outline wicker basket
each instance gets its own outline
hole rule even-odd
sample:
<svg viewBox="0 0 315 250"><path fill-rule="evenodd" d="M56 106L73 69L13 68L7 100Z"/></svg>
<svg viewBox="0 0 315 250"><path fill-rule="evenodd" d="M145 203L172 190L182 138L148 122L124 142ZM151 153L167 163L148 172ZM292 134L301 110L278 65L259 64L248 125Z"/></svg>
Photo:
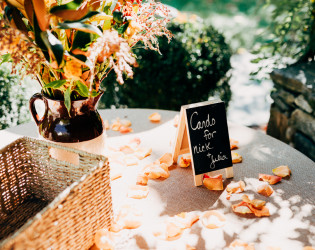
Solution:
<svg viewBox="0 0 315 250"><path fill-rule="evenodd" d="M24 137L12 143L0 151L0 249L88 249L93 243L93 237L97 229L110 227L111 219L113 214L112 207L109 164L105 156L95 155L43 141ZM49 151L53 148L70 152L79 156L79 166L64 161L60 161L50 157Z"/></svg>

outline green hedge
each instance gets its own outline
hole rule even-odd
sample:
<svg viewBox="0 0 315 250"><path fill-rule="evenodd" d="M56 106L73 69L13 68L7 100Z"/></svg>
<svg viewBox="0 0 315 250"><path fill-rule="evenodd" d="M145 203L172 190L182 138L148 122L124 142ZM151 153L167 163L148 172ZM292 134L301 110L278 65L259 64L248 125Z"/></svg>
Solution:
<svg viewBox="0 0 315 250"><path fill-rule="evenodd" d="M179 110L181 105L208 100L209 96L218 95L227 103L230 100L231 94L226 74L231 68L230 62L231 50L221 34L211 26L199 19L195 22L179 23L174 22L170 24L169 29L175 36L169 44L166 38L160 38L159 41L161 54L140 48L134 50L137 56L139 65L134 71L134 78L125 80L125 84L120 86L115 80L115 73L111 73L102 83L105 93L101 100L100 105L101 108L114 106L119 107L126 106L130 108L155 108L162 109Z"/></svg>

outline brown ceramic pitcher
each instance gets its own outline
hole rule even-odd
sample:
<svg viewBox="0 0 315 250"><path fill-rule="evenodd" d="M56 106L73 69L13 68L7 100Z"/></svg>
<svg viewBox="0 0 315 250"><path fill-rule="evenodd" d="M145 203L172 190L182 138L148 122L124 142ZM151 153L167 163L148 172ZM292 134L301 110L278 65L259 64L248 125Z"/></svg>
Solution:
<svg viewBox="0 0 315 250"><path fill-rule="evenodd" d="M69 113L63 101L50 99L43 94L37 93L32 96L29 102L29 107L33 117L38 127L40 136L50 141L66 143L73 143L86 141L94 139L102 135L104 126L101 118L96 108L98 102L103 93L102 91L97 97L92 97L81 100L71 101L71 109ZM44 116L40 118L36 110L35 105L35 100L42 100L45 104L45 111Z"/></svg>

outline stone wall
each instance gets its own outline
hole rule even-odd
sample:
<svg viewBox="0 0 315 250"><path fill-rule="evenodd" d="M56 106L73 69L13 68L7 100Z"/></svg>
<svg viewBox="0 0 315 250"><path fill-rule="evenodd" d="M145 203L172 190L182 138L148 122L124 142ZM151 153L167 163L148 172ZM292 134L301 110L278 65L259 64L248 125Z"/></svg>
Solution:
<svg viewBox="0 0 315 250"><path fill-rule="evenodd" d="M270 113L270 118L267 129L267 134L289 144L306 155L314 161L315 161L315 62L310 63L299 64L282 69L275 70L271 73L271 77L274 83L274 90L272 91L271 96L274 102L271 106Z"/></svg>

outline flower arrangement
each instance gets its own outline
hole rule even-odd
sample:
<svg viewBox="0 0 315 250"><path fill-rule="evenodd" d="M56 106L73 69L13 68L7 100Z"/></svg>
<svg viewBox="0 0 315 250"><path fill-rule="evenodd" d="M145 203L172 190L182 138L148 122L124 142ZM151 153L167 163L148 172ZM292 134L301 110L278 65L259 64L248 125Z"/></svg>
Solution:
<svg viewBox="0 0 315 250"><path fill-rule="evenodd" d="M70 109L71 101L98 95L100 84L110 71L114 70L117 76L117 81L122 85L124 73L130 79L133 75L132 67L136 65L136 59L131 49L137 44L149 49L159 51L157 36L166 36L170 42L172 36L165 26L169 20L169 10L159 2L139 0L76 0L71 1L57 0L5 0L0 7L3 12L0 22L0 52L3 60L13 61L13 71L19 72L22 76L32 74L37 78L45 95L53 99L64 100L68 110Z"/></svg>

